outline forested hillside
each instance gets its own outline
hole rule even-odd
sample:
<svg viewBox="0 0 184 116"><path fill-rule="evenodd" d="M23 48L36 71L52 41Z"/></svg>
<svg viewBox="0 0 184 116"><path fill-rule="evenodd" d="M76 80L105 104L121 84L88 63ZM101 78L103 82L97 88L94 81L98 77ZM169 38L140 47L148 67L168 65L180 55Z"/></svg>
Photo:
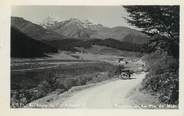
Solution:
<svg viewBox="0 0 184 116"><path fill-rule="evenodd" d="M11 27L11 57L18 57L23 58L28 57L26 58L35 57L42 57L47 56L46 53L56 53L58 50L55 48L41 42L37 40L35 40L23 33L17 29L13 27Z"/></svg>

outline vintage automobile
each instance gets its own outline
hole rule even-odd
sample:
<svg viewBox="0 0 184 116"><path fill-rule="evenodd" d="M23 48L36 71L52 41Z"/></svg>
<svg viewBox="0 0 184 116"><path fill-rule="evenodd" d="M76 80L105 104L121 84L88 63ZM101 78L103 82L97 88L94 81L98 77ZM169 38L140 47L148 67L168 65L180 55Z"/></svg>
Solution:
<svg viewBox="0 0 184 116"><path fill-rule="evenodd" d="M130 79L131 78L131 74L133 74L133 72L129 70L124 70L120 73L119 78L122 79Z"/></svg>

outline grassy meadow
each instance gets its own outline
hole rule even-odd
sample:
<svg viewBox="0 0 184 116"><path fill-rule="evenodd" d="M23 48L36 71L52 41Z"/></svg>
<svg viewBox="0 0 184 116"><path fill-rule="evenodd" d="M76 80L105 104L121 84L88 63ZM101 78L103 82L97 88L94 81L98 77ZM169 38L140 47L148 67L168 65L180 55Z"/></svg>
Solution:
<svg viewBox="0 0 184 116"><path fill-rule="evenodd" d="M68 90L74 86L78 86L83 85L90 83L93 83L103 81L108 79L113 78L116 73L117 69L117 66L108 63L102 62L86 62L88 61L82 62L82 61L70 63L69 61L68 65L65 60L64 62L67 64L57 64L41 63L38 61L27 61L21 65L18 63L13 62L11 69L12 69L11 74L11 106L12 108L21 107L32 101L45 96L51 92L57 89L58 92L58 89L61 93ZM31 69L29 70L24 70L26 69Z"/></svg>

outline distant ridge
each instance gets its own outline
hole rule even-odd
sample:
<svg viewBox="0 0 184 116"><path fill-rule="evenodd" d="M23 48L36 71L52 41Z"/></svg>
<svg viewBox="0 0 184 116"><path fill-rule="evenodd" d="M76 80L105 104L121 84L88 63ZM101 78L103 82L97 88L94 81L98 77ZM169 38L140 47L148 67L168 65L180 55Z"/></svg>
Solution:
<svg viewBox="0 0 184 116"><path fill-rule="evenodd" d="M51 30L45 29L41 26L36 24L35 24L20 17L11 17L11 26L18 29L22 32L26 34L36 40L58 40L66 38L60 34L57 33Z"/></svg>

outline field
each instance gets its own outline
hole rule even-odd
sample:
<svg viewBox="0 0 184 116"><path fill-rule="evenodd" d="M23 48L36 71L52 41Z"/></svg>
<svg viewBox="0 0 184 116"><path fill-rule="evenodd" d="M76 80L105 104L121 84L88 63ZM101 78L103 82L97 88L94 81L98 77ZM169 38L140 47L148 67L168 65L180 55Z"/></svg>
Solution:
<svg viewBox="0 0 184 116"><path fill-rule="evenodd" d="M112 75L114 75L116 70L116 66L112 64L104 62L93 60L84 60L68 59L66 60L62 59L60 60L55 57L54 58L32 59L12 59L11 64L11 107L22 107L26 104L32 101L47 95L49 93L57 89L61 92L68 91L71 87L76 86L84 85L88 83L100 82L101 81L106 80L113 77Z"/></svg>

